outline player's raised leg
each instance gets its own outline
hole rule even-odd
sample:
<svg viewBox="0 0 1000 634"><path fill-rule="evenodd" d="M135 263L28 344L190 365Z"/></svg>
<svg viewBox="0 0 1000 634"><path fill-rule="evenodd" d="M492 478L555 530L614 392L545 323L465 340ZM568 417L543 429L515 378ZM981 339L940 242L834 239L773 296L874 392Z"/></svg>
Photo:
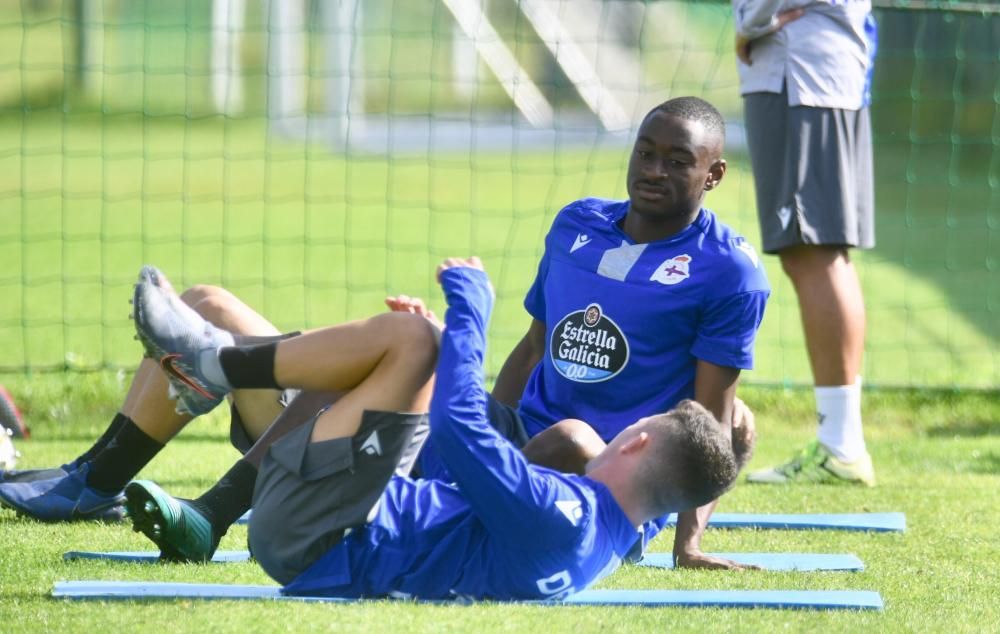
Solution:
<svg viewBox="0 0 1000 634"><path fill-rule="evenodd" d="M216 400L233 388L292 387L305 389L254 446L213 489L194 502L172 498L151 482L138 481L129 485L127 492L134 525L159 545L167 559L198 560L210 558L227 526L238 516L230 513L219 521L219 507L234 506L225 499L245 497L267 447L280 437L314 418L323 400L311 401L312 393L326 393L325 402L332 400L329 392L348 393L335 404L336 412L362 414L359 404L372 402L362 385L381 381L382 374L392 375L392 385L380 387L379 398L386 406L410 400L422 392L433 368L433 344L428 358L427 337L433 338L435 330L428 320L404 313L382 314L371 319L307 333L294 339L248 346L219 346L223 337L208 324L200 322L171 297L173 292L160 272L148 268L136 288L135 309L137 331L150 352L159 356L183 405ZM231 487L221 486L229 478Z"/></svg>
<svg viewBox="0 0 1000 634"><path fill-rule="evenodd" d="M162 448L177 433L191 420L191 416L177 414L167 396L168 382L153 360L145 359L140 364L121 407L102 436L86 451L74 460L59 468L5 473L0 488L0 500L24 514L47 521L88 519L119 521L123 513L122 489ZM177 299L209 319L230 329L241 339L248 335L274 337L278 331L259 315L225 290L211 286L195 286ZM280 410L275 392L248 396L263 404L253 410L272 418ZM253 414L243 417L254 423Z"/></svg>

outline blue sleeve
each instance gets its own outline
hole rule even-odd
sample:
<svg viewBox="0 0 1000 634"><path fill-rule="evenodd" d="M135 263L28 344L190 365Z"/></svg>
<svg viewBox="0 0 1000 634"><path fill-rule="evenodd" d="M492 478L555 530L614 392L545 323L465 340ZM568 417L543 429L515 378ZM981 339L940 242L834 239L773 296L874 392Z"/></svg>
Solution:
<svg viewBox="0 0 1000 634"><path fill-rule="evenodd" d="M875 61L878 49L878 31L876 19L870 12L865 19L864 30L869 46L869 64L866 75L863 97L863 106L867 107L871 105L872 99L871 92Z"/></svg>
<svg viewBox="0 0 1000 634"><path fill-rule="evenodd" d="M744 292L710 301L702 314L695 340L690 351L694 357L720 366L744 369L752 369L754 340L763 316L769 292L764 289Z"/></svg>
<svg viewBox="0 0 1000 634"><path fill-rule="evenodd" d="M527 547L543 546L557 537L559 529L572 529L572 524L550 526L561 516L555 504L556 499L581 499L554 474L530 466L522 453L490 426L487 417L487 396L483 376L486 326L493 299L485 273L469 268L454 268L442 272L441 282L448 303L430 412L431 435L439 456L475 513L493 535L502 539L516 538ZM535 539L524 541L524 534L533 530Z"/></svg>

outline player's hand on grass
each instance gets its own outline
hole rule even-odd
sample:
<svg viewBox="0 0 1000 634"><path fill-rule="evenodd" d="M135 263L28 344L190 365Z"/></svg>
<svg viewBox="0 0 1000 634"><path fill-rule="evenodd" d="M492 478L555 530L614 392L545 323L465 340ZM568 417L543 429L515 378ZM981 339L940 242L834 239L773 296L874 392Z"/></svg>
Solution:
<svg viewBox="0 0 1000 634"><path fill-rule="evenodd" d="M427 307L425 303L421 298L404 295L388 296L384 301L391 312L407 312L422 316L436 326L439 330L443 330L444 325L434 312L434 311Z"/></svg>
<svg viewBox="0 0 1000 634"><path fill-rule="evenodd" d="M759 566L738 563L728 559L708 555L698 550L675 553L675 566L679 568L722 570L761 570Z"/></svg>
<svg viewBox="0 0 1000 634"><path fill-rule="evenodd" d="M782 28L787 24L801 17L805 13L805 9L801 8L796 8L777 14L775 22L768 34L776 32ZM736 53L739 59L746 65L752 65L751 56L751 51L753 40L741 35L737 35L735 45Z"/></svg>

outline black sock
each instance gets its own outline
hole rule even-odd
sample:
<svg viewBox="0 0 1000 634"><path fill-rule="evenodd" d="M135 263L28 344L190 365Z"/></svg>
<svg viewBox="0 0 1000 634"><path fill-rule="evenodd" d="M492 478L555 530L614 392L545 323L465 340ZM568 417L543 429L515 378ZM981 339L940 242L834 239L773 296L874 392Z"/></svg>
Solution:
<svg viewBox="0 0 1000 634"><path fill-rule="evenodd" d="M81 464L91 460L104 449L111 440L118 432L128 419L128 418L119 412L114 417L108 427L100 438L86 451L77 458L76 463Z"/></svg>
<svg viewBox="0 0 1000 634"><path fill-rule="evenodd" d="M115 436L91 461L91 467L87 477L87 485L101 492L112 493L118 492L165 446L149 436L130 419L125 416L123 424Z"/></svg>
<svg viewBox="0 0 1000 634"><path fill-rule="evenodd" d="M211 523L216 537L224 536L229 527L251 508L254 488L257 476L257 469L246 460L240 459L233 466L217 483L199 497L191 502Z"/></svg>
<svg viewBox="0 0 1000 634"><path fill-rule="evenodd" d="M277 342L243 346L223 347L219 349L218 357L222 370L231 386L236 389L244 388L251 389L263 388L280 389L274 378L274 365Z"/></svg>
<svg viewBox="0 0 1000 634"><path fill-rule="evenodd" d="M296 337L301 335L301 331L292 331L292 332L275 335L252 335L232 334L236 346L252 345L266 343L273 343Z"/></svg>

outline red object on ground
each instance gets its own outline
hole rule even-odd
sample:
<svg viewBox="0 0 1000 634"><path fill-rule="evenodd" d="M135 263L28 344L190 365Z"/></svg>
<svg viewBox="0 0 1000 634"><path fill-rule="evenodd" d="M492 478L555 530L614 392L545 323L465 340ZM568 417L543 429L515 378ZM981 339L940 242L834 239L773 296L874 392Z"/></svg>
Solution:
<svg viewBox="0 0 1000 634"><path fill-rule="evenodd" d="M30 438L30 430L24 422L22 415L10 394L1 384L0 387L0 425L12 431L14 437L21 438Z"/></svg>

